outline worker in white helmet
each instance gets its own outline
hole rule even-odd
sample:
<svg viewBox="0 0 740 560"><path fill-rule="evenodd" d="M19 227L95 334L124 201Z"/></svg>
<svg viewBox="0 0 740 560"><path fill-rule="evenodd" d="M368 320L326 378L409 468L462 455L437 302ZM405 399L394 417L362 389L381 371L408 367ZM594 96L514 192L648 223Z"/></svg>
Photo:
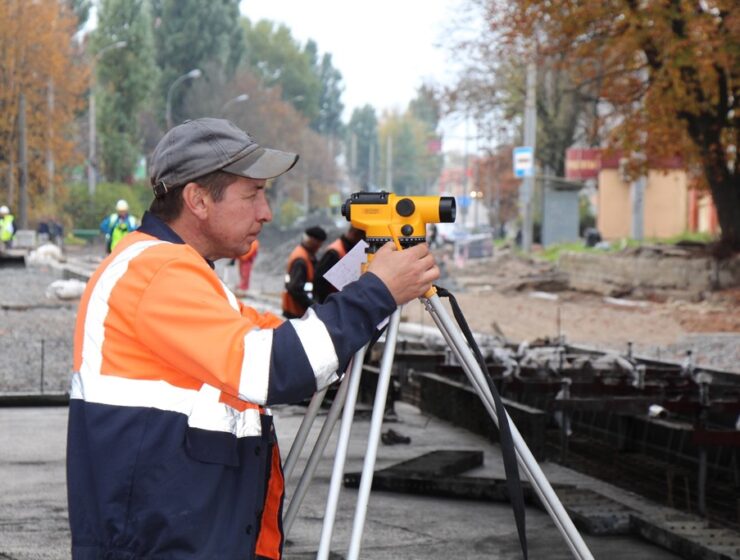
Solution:
<svg viewBox="0 0 740 560"><path fill-rule="evenodd" d="M126 200L120 199L116 204L116 211L103 219L100 225L101 232L105 234L106 242L106 250L109 254L124 236L138 228L138 222L136 218L129 214L129 206Z"/></svg>
<svg viewBox="0 0 740 560"><path fill-rule="evenodd" d="M10 212L9 207L3 204L0 208L0 248L4 246L10 246L16 230L14 222L14 217Z"/></svg>

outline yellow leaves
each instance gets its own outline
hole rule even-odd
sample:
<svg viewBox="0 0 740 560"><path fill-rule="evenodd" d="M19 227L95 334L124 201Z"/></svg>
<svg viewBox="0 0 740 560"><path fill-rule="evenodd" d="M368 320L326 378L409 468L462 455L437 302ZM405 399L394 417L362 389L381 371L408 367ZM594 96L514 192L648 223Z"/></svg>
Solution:
<svg viewBox="0 0 740 560"><path fill-rule="evenodd" d="M10 155L0 162L0 177L6 177L10 159L17 160L19 94L24 94L26 105L26 128L29 171L29 191L39 197L48 187L51 173L58 175L61 170L75 162L74 147L70 129L76 113L84 101L87 68L79 62L81 57L73 38L77 22L65 3L58 0L0 0L0 153Z"/></svg>

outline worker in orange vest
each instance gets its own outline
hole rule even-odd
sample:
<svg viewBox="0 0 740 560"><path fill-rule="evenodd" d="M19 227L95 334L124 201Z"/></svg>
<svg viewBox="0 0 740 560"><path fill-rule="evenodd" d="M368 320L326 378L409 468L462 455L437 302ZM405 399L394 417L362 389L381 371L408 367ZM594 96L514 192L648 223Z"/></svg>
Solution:
<svg viewBox="0 0 740 560"><path fill-rule="evenodd" d="M238 287L238 292L246 292L249 288L250 277L253 265L259 251L259 241L255 239L246 253L239 257L239 267L240 281Z"/></svg>
<svg viewBox="0 0 740 560"><path fill-rule="evenodd" d="M301 318L313 302L313 284L316 261L316 256L327 236L326 232L321 227L313 226L305 230L300 244L291 252L286 266L285 289L282 295L282 306L283 314L287 319Z"/></svg>
<svg viewBox="0 0 740 560"><path fill-rule="evenodd" d="M354 227L350 226L346 233L342 235L330 244L316 265L314 284L314 299L321 304L332 293L337 291L335 287L328 281L324 277L326 273L354 247L360 240L364 238L364 231Z"/></svg>

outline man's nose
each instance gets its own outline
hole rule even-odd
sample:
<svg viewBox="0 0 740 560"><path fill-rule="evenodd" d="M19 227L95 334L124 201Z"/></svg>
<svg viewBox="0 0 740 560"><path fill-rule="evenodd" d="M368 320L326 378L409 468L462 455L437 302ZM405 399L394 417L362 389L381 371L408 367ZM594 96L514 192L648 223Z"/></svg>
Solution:
<svg viewBox="0 0 740 560"><path fill-rule="evenodd" d="M259 196L258 210L257 217L258 221L263 222L263 223L272 221L273 215L268 201L265 195Z"/></svg>

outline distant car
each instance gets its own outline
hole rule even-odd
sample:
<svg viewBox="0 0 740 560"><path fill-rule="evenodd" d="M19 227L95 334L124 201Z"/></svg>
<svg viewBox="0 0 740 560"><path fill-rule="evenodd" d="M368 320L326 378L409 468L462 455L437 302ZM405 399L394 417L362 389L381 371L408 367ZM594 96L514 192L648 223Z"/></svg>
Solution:
<svg viewBox="0 0 740 560"><path fill-rule="evenodd" d="M437 223L437 237L439 242L444 243L452 244L467 237L468 233L464 228L454 223Z"/></svg>

